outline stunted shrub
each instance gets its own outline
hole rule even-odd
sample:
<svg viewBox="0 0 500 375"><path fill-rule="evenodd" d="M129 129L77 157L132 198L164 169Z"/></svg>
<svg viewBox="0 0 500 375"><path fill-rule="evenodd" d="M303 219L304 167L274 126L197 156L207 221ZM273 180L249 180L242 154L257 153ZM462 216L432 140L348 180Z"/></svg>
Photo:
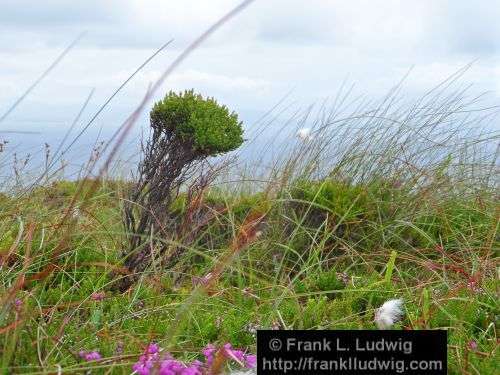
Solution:
<svg viewBox="0 0 500 375"><path fill-rule="evenodd" d="M226 106L220 105L212 98L205 99L191 90L180 94L171 92L161 101L156 103L151 112L151 127L156 131L175 136L189 153L196 158L201 158L227 152L238 148L243 141L242 135L243 131L236 112L230 113Z"/></svg>
<svg viewBox="0 0 500 375"><path fill-rule="evenodd" d="M151 137L143 147L143 157L138 167L137 180L130 192L128 198L125 202L123 219L128 238L128 244L124 256L126 256L125 264L131 271L143 271L150 263L153 252L163 256L177 226L171 207L183 183L193 177L197 170L197 166L209 157L219 155L238 148L243 142L243 129L236 113L230 112L226 106L220 105L212 98L204 98L191 90L181 93L169 92L164 99L156 103L150 113ZM153 239L159 237L168 241L161 241ZM206 176L201 180L210 181ZM205 183L200 189L206 188Z"/></svg>

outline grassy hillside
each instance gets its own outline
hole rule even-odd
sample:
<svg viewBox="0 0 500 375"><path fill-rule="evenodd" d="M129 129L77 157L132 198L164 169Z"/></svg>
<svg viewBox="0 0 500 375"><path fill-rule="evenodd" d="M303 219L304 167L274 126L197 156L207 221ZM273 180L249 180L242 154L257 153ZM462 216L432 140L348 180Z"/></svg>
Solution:
<svg viewBox="0 0 500 375"><path fill-rule="evenodd" d="M207 343L225 343L255 351L255 328L352 329L374 329L373 310L389 298L403 297L407 313L397 329L448 328L451 367L457 374L463 369L481 374L492 373L495 364L498 282L495 265L497 247L498 207L494 194L480 190L470 194L443 192L428 186L419 190L385 181L359 185L327 179L322 181L301 181L274 194L223 194L215 189L207 193L204 202L214 213L209 222L201 224L196 240L182 250L177 263L168 270L151 266L133 287L122 294L112 288L113 280L122 276L120 252L122 244L120 197L123 186L119 182L101 181L94 195L85 203L76 201L77 210L67 211L79 183L62 181L37 189L27 197L3 196L0 204L1 218L2 364L6 373L33 373L54 372L59 365L68 373L93 367L118 373L129 373L131 365L150 342L155 342L186 359L193 358ZM209 288L196 288L202 278L219 267L221 261L224 269ZM77 354L82 350L97 350L104 356L100 361L83 362ZM258 232L243 231L251 221L259 220ZM180 215L186 211L180 198L178 208Z"/></svg>
<svg viewBox="0 0 500 375"><path fill-rule="evenodd" d="M4 374L81 373L128 374L149 345L155 344L185 362L204 358L200 351L211 343L217 346L227 344L255 354L255 329L375 329L374 310L391 298L404 299L404 318L394 329L448 329L450 374L493 374L498 361L498 231L499 227L497 137L489 133L471 134L470 103L460 93L430 93L409 106L401 107L391 95L373 109L342 116L333 111L314 122L314 137L279 144L279 136L259 145L260 153L279 150L275 163L241 166L221 175L194 200L181 192L169 213L177 224L154 236L167 245L167 254L152 254L153 262L135 276L136 281L129 289L120 289L120 281L131 275L124 265L126 238L122 221L122 208L130 182L100 177L72 181L49 179L32 186L14 186L6 179L0 201L0 363ZM254 126L255 134L265 131L266 120ZM224 365L238 369L237 360ZM298 124L306 123L307 115Z"/></svg>

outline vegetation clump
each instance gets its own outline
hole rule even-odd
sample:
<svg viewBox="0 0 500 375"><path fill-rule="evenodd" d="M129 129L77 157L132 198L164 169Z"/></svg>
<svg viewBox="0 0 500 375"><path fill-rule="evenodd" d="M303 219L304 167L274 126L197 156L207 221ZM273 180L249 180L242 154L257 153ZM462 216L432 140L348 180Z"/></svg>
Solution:
<svg viewBox="0 0 500 375"><path fill-rule="evenodd" d="M179 248L169 247L168 240L176 238L176 224L172 219L172 205L184 183L191 181L188 196L192 202L197 201L214 174L213 170L206 175L199 175L199 168L208 157L222 154L238 148L243 142L243 129L236 113L230 112L226 106L220 105L212 98L204 98L191 90L181 93L169 92L164 99L155 104L150 114L151 136L143 148L144 153L137 172L137 181L131 190L124 206L123 220L128 238L128 244L124 252L126 265L130 271L144 270L151 262L151 258L156 254L161 262L167 263L177 256ZM160 236L162 240L154 240Z"/></svg>
<svg viewBox="0 0 500 375"><path fill-rule="evenodd" d="M213 156L231 151L239 147L243 141L243 130L237 114L229 111L226 106L218 104L214 98L204 98L199 94L195 94L193 90L189 90L182 93L169 92L164 99L155 104L150 114L151 126L155 131L167 134L171 137L177 137L180 144L184 144L185 148L191 148L193 155L198 157Z"/></svg>

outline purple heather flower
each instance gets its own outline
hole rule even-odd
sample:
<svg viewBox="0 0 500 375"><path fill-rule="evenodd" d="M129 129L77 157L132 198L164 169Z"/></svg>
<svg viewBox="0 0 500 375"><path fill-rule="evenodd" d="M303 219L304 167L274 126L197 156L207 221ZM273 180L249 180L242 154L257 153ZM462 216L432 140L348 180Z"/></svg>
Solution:
<svg viewBox="0 0 500 375"><path fill-rule="evenodd" d="M150 354L154 354L158 353L160 349L159 345L155 343L150 343L152 344L149 344L146 350L146 353Z"/></svg>
<svg viewBox="0 0 500 375"><path fill-rule="evenodd" d="M152 343L147 346L145 350L145 354L141 355L138 362L133 365L133 370L135 371L140 375L150 375L150 370L153 366L155 362L159 361L159 352L160 348L158 344Z"/></svg>
<svg viewBox="0 0 500 375"><path fill-rule="evenodd" d="M14 309L18 312L22 311L21 310L22 304L23 306L23 301L21 299L17 298L14 301Z"/></svg>
<svg viewBox="0 0 500 375"><path fill-rule="evenodd" d="M96 351L86 352L82 350L82 351L79 352L79 356L86 361L92 361L101 359L102 357L99 352Z"/></svg>
<svg viewBox="0 0 500 375"><path fill-rule="evenodd" d="M207 366L211 366L212 363L214 359L214 356L217 350L214 345L210 344L208 344L202 351L202 352L205 357L205 361L207 365Z"/></svg>
<svg viewBox="0 0 500 375"><path fill-rule="evenodd" d="M200 361L198 360L194 360L191 364L191 365L182 370L181 374L184 375L202 375L202 368L204 364Z"/></svg>
<svg viewBox="0 0 500 375"><path fill-rule="evenodd" d="M258 356L254 355L250 354L245 356L245 367L250 368L254 368L256 367L257 357Z"/></svg>
<svg viewBox="0 0 500 375"><path fill-rule="evenodd" d="M103 292L96 292L91 295L90 298L95 301L100 301L104 300L105 296L105 293Z"/></svg>
<svg viewBox="0 0 500 375"><path fill-rule="evenodd" d="M192 365L190 366L185 368L181 371L181 375L202 375L202 373L200 367L201 366Z"/></svg>
<svg viewBox="0 0 500 375"><path fill-rule="evenodd" d="M174 375L182 372L186 367L179 361L172 359L166 359L161 362L160 369L160 375Z"/></svg>
<svg viewBox="0 0 500 375"><path fill-rule="evenodd" d="M175 359L168 353L160 356L160 348L157 343L152 343L147 346L144 354L140 356L138 362L133 365L133 370L139 375L150 375L153 369L159 369L159 375L202 375L205 369L210 367L213 363L216 354L218 350L214 345L210 344L205 347L202 352L205 357L205 363L195 360L188 365L180 361ZM222 352L226 358L234 360L248 368L254 368L256 365L256 356L250 354L246 355L242 350L232 348L231 343L226 343L223 347Z"/></svg>
<svg viewBox="0 0 500 375"><path fill-rule="evenodd" d="M478 281L473 278L471 278L467 284L467 288L476 293L482 293L483 291L478 282Z"/></svg>
<svg viewBox="0 0 500 375"><path fill-rule="evenodd" d="M139 361L132 366L132 369L140 375L149 375L150 373L150 368L151 370L153 364L152 363L151 361L145 361L143 362Z"/></svg>
<svg viewBox="0 0 500 375"><path fill-rule="evenodd" d="M97 360L101 359L101 354L96 351L95 351L88 353L86 356L86 360L89 361Z"/></svg>
<svg viewBox="0 0 500 375"><path fill-rule="evenodd" d="M224 350L227 358L233 359L241 364L245 363L244 362L244 352L240 350L233 349L230 343L226 343L224 346Z"/></svg>
<svg viewBox="0 0 500 375"><path fill-rule="evenodd" d="M191 366L202 367L203 367L204 364L202 364L204 363L198 360L194 360L191 364Z"/></svg>
<svg viewBox="0 0 500 375"><path fill-rule="evenodd" d="M118 341L117 346L116 344L115 355L119 355L123 354L124 348L124 343L122 341Z"/></svg>
<svg viewBox="0 0 500 375"><path fill-rule="evenodd" d="M472 340L468 342L468 348L473 351L477 350L478 346L477 342L473 340Z"/></svg>

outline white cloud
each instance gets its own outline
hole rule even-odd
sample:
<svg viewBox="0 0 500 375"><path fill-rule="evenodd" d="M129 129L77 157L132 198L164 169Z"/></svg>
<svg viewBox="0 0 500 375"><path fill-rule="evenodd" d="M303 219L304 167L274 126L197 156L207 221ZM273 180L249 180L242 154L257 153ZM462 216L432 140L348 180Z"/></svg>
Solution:
<svg viewBox="0 0 500 375"><path fill-rule="evenodd" d="M229 91L238 90L251 91L258 94L268 90L271 85L268 81L261 79L257 79L244 76L229 76L218 74L213 74L192 69L173 74L170 80L171 83L179 88L194 87L199 87L212 88L220 90Z"/></svg>
<svg viewBox="0 0 500 375"><path fill-rule="evenodd" d="M465 0L428 0L418 1L376 0L279 0L267 1L261 0L254 3L240 15L221 28L168 79L162 90L194 88L216 98L232 107L243 110L264 111L291 89L295 88L294 96L305 105L334 94L345 79L357 83L357 92L379 97L403 76L412 65L416 67L405 84L411 95L427 89L475 58L480 58L463 80L473 80L476 91L493 90L498 100L498 71L500 58L499 7L495 0L475 7ZM174 42L136 77L112 103L109 112L124 113L140 100L149 82L154 80L190 41L239 1L235 0L183 1L139 0L70 2L59 0L42 2L31 0L3 0L0 18L0 114L45 69L69 42L83 30L89 31L84 39L28 98L14 115L19 116L31 108L30 104L37 103L38 116L52 116L58 108L72 108L70 118L92 86L96 88L95 103L102 102L158 47L170 38L176 38Z"/></svg>

